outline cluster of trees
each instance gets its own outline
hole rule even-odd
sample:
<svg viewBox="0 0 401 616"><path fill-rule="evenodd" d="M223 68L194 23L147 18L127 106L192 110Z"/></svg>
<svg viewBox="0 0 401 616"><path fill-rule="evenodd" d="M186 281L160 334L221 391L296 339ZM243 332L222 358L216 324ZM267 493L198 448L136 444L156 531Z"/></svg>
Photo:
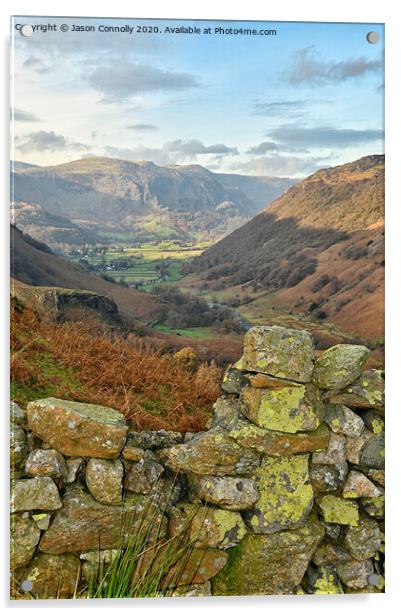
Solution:
<svg viewBox="0 0 401 616"><path fill-rule="evenodd" d="M159 303L159 309L157 318L167 326L183 328L216 326L223 333L227 333L235 331L242 331L242 327L231 308L215 303L209 303L203 298L185 294L173 287L159 286L155 290Z"/></svg>

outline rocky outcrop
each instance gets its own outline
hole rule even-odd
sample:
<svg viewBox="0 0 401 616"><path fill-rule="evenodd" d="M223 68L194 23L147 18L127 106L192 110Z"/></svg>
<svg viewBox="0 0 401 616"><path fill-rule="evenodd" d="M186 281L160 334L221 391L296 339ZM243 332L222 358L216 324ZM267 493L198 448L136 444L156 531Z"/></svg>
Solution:
<svg viewBox="0 0 401 616"><path fill-rule="evenodd" d="M51 398L30 402L26 411L13 404L11 409L12 529L11 565L21 592L37 598L81 596L94 568L112 563L135 541L143 540L141 555L129 581L134 586L142 576L159 572L158 595L188 596L270 594L335 594L353 592L379 592L383 591L384 525L384 439L383 372L363 369L368 351L362 346L338 345L315 358L310 334L276 327L255 327L246 334L243 360L227 370L222 383L224 394L215 404L208 431L193 435L162 431L135 432L120 413L113 409Z"/></svg>

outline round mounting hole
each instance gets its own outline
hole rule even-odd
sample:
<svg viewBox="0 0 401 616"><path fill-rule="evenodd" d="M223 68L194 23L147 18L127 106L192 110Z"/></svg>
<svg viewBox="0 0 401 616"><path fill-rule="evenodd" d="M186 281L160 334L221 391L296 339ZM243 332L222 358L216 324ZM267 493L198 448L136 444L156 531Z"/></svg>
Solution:
<svg viewBox="0 0 401 616"><path fill-rule="evenodd" d="M33 34L33 28L31 25L27 24L21 26L20 31L21 35L25 37L31 37Z"/></svg>
<svg viewBox="0 0 401 616"><path fill-rule="evenodd" d="M379 33L376 31L372 31L368 33L366 37L368 42L371 44L376 44L379 42L380 36L379 38Z"/></svg>

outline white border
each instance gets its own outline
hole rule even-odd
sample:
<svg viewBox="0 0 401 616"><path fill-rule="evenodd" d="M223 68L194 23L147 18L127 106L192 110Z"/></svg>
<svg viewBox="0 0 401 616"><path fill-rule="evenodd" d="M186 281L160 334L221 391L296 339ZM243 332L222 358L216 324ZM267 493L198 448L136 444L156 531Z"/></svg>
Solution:
<svg viewBox="0 0 401 616"><path fill-rule="evenodd" d="M1 179L3 206L1 212L2 248L1 339L5 361L1 374L3 437L8 434L8 380L6 351L8 331L8 176L9 154L8 143L9 123L9 102L7 93L9 81L9 18L11 14L59 15L207 19L239 19L254 20L376 22L386 24L386 216L387 238L386 294L387 416L387 472L389 489L386 496L387 514L387 594L328 596L213 598L121 601L86 601L8 602L6 553L2 553L0 576L3 606L17 613L34 612L48 608L55 610L73 610L76 614L95 609L135 610L136 614L163 613L163 616L186 610L207 611L212 614L228 609L234 616L248 609L257 614L279 612L280 616L289 614L329 616L343 609L350 613L369 616L398 605L401 585L401 552L399 522L401 507L397 450L400 446L400 431L401 403L398 384L400 369L401 338L400 333L401 312L399 299L401 259L400 251L401 237L399 186L401 182L400 147L400 89L401 33L397 3L384 0L336 0L330 3L319 0L280 0L275 4L252 0L234 4L233 0L202 0L190 3L177 0L164 1L148 0L141 5L125 0L114 0L109 4L77 0L55 2L47 0L3 0L0 19L1 47L4 52L1 67L3 75L3 103ZM3 470L0 474L3 488L2 513L3 550L7 550L7 520L8 498L4 478L8 465L7 449L3 440Z"/></svg>

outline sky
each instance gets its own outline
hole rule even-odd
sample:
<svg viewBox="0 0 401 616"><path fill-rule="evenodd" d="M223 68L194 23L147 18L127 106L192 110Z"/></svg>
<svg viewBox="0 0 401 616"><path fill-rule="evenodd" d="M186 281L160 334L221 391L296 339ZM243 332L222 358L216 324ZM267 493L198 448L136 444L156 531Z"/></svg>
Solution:
<svg viewBox="0 0 401 616"><path fill-rule="evenodd" d="M40 165L55 165L90 156L104 156L136 161L148 160L158 164L200 164L214 171L269 176L301 178L320 168L346 163L364 156L383 152L384 26L379 24L339 24L284 22L257 22L31 17L15 17L12 21L12 159ZM233 29L275 30L276 34L259 35L215 33L215 28ZM165 28L199 27L201 34L171 33ZM21 36L20 24L29 24L35 27L32 37ZM379 33L379 42L371 45L365 36L371 31ZM127 26L134 28L132 33L98 31ZM58 26L55 31L39 27L49 25ZM79 31L74 28L86 26L95 30Z"/></svg>

